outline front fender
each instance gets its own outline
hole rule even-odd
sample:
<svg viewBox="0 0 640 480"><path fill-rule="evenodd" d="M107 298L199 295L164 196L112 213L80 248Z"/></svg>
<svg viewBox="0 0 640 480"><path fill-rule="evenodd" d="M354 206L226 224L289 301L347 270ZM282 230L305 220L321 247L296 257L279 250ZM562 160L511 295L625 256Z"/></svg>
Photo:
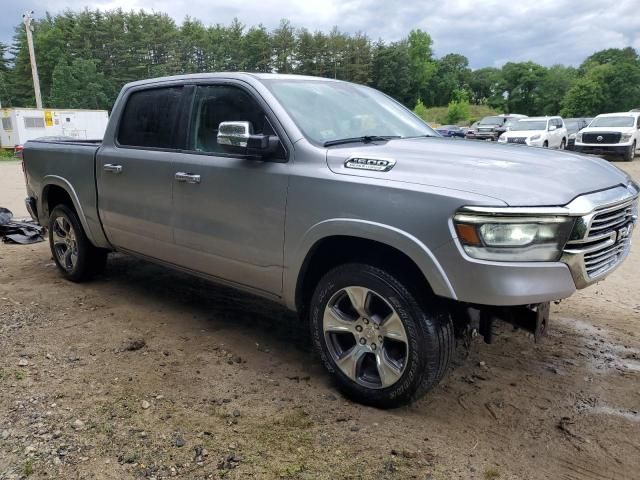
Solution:
<svg viewBox="0 0 640 480"><path fill-rule="evenodd" d="M323 221L314 225L306 231L294 252L286 259L283 283L283 292L286 305L290 308L295 310L295 297L298 279L308 254L318 242L326 238L337 236L343 236L361 238L378 242L394 248L404 253L416 264L426 278L435 294L452 299L457 299L455 293L442 267L430 249L416 237L393 226L365 220L346 218L337 218Z"/></svg>

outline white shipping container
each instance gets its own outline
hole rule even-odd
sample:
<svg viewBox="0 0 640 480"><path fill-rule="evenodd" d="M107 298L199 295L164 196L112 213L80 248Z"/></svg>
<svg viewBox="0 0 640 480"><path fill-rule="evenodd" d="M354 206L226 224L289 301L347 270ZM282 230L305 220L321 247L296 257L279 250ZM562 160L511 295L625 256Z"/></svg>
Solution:
<svg viewBox="0 0 640 480"><path fill-rule="evenodd" d="M2 108L0 112L0 148L12 149L17 145L22 145L28 141L36 138L48 136L64 136L84 140L102 140L108 121L108 112L104 110L54 109L14 108Z"/></svg>

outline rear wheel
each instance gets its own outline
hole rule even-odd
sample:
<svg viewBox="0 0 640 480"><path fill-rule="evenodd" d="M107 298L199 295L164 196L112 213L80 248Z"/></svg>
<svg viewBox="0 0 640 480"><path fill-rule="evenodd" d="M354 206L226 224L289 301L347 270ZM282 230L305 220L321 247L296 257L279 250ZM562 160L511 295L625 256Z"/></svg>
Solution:
<svg viewBox="0 0 640 480"><path fill-rule="evenodd" d="M446 372L454 346L453 328L450 317L435 300L423 308L405 284L382 269L366 264L347 264L334 268L320 280L311 301L310 324L313 343L325 367L333 376L339 388L348 396L358 402L382 408L395 407L409 402L423 395L439 382Z"/></svg>
<svg viewBox="0 0 640 480"><path fill-rule="evenodd" d="M88 279L105 269L108 251L94 247L87 238L76 213L66 205L58 205L52 210L49 220L49 242L55 263L64 276L71 281L80 282Z"/></svg>
<svg viewBox="0 0 640 480"><path fill-rule="evenodd" d="M630 162L634 160L636 148L636 142L634 141L632 145L628 147L623 157L625 161Z"/></svg>

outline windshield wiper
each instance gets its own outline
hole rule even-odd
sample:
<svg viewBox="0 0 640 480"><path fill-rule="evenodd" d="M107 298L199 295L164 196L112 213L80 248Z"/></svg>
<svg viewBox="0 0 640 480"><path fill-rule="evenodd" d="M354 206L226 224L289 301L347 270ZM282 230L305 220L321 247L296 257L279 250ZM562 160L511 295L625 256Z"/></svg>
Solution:
<svg viewBox="0 0 640 480"><path fill-rule="evenodd" d="M325 147L342 144L359 142L364 143L370 143L376 141L384 141L397 138L402 138L399 136L388 136L368 135L357 137L331 140L324 142L323 146Z"/></svg>

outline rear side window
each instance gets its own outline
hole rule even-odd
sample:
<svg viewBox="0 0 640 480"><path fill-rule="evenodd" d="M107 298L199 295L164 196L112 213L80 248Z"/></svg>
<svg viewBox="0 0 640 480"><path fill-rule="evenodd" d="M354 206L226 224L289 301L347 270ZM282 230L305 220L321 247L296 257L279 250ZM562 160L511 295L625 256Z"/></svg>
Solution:
<svg viewBox="0 0 640 480"><path fill-rule="evenodd" d="M183 87L169 87L138 91L133 93L129 96L120 122L118 134L118 144L126 146L159 148L168 149L178 149L177 141L178 137L175 126L179 111Z"/></svg>

